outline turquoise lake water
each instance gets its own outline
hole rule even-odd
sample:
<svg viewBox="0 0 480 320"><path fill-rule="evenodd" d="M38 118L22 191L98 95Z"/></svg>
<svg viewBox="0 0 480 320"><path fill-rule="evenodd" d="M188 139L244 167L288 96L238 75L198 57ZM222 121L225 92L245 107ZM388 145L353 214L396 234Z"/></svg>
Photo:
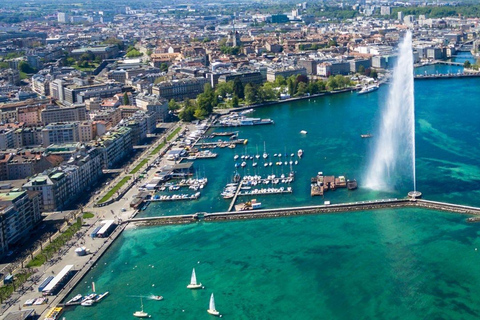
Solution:
<svg viewBox="0 0 480 320"><path fill-rule="evenodd" d="M88 293L90 281L95 280L98 291L110 291L111 295L93 308L78 307L64 314L67 319L129 319L140 306L139 296L164 295L165 301L144 300L145 309L156 319L211 319L206 312L210 293L215 292L217 308L227 319L475 319L480 316L479 255L479 224L466 224L466 216L419 209L402 209L218 223L201 223L191 225L132 229L125 231L71 294ZM375 192L362 188L363 176L375 138L380 109L386 98L388 87L383 85L378 91L365 95L351 93L329 96L258 109L251 116L274 119L275 125L241 128L239 137L249 139L248 145L231 149L213 149L220 154L216 159L195 161L196 171L210 179L200 199L190 202L152 204L140 216L150 216L226 210L229 202L218 195L234 173L234 154L263 152L264 141L268 153L291 153L303 148L305 154L297 166L293 194L278 196L255 196L267 208L294 205L321 204L328 199L333 203L381 198L402 197L412 188L412 177L404 177L391 192ZM480 142L479 78L415 81L417 160L417 187L428 199L480 206L480 171L478 159ZM318 171L357 179L360 188L355 191L337 190L315 198L310 198L309 181ZM241 173L277 174L288 173L289 167L247 167ZM197 278L207 287L194 293L185 288L193 266L197 271ZM363 133L373 133L372 139L359 138ZM308 130L308 135L300 135L300 130Z"/></svg>
<svg viewBox="0 0 480 320"><path fill-rule="evenodd" d="M217 308L225 319L477 319L480 314L480 307L478 303L480 274L478 267L480 259L479 225L465 223L465 216L424 210L401 209L326 215L315 215L273 219L210 223L154 228L142 228L126 231L73 292L88 294L90 282L94 280L98 291L110 290L110 295L92 308L77 307L65 314L66 319L133 319L132 313L140 309L140 296L163 295L164 301L143 300L145 310L155 319L213 319L206 311L211 292L215 294ZM206 287L202 290L192 291L186 288L194 266L198 280Z"/></svg>

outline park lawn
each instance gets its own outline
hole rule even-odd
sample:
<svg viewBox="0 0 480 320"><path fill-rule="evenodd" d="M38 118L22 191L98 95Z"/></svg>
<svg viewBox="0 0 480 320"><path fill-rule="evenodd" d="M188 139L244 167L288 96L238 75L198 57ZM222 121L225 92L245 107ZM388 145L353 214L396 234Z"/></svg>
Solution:
<svg viewBox="0 0 480 320"><path fill-rule="evenodd" d="M144 159L132 170L131 170L130 174L134 174L136 173L148 162L149 158L150 157L148 157Z"/></svg>
<svg viewBox="0 0 480 320"><path fill-rule="evenodd" d="M131 176L126 176L124 177L104 196L102 198L98 203L100 204L105 202L109 200L116 192L132 178Z"/></svg>

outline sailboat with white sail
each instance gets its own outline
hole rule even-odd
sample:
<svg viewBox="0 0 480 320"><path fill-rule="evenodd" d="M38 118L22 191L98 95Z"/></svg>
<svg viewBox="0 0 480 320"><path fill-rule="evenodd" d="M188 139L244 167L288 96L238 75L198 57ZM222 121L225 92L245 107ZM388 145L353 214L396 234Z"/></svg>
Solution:
<svg viewBox="0 0 480 320"><path fill-rule="evenodd" d="M195 271L195 270L193 267L191 278L190 284L187 285L187 288L192 289L198 289L202 288L202 284L201 283L197 283Z"/></svg>
<svg viewBox="0 0 480 320"><path fill-rule="evenodd" d="M147 318L151 317L148 313L144 312L143 305L143 300L141 296L141 311L137 311L133 313L134 318L135 317L142 318Z"/></svg>
<svg viewBox="0 0 480 320"><path fill-rule="evenodd" d="M219 316L220 315L219 311L216 310L214 298L214 294L212 292L210 299L209 305L209 309L206 311L210 314L215 316Z"/></svg>

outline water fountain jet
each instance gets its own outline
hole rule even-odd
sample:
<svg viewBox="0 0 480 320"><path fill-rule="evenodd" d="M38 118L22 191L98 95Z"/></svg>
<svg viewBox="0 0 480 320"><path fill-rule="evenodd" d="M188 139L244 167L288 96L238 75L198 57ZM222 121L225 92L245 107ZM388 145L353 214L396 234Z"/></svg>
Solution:
<svg viewBox="0 0 480 320"><path fill-rule="evenodd" d="M377 138L369 164L365 180L366 186L371 189L388 191L393 189L402 181L410 177L413 181L413 190L416 191L415 161L415 130L414 107L414 85L412 39L411 31L407 31L406 35L399 46L397 63L393 71L393 77L389 92L387 103L382 113L380 124L378 129Z"/></svg>

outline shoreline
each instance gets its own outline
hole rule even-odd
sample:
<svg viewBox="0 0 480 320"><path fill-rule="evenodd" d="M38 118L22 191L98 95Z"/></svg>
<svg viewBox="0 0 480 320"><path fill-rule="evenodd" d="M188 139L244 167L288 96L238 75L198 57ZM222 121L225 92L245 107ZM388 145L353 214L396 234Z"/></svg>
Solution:
<svg viewBox="0 0 480 320"><path fill-rule="evenodd" d="M343 89L340 90L328 91L320 93L307 96L288 98L288 99L272 101L268 101L256 104L234 108L218 109L214 110L213 114L220 115L228 114L228 113L241 111L244 110L253 109L270 106L280 104L308 99L338 94L351 92L358 91L360 88L351 87Z"/></svg>

